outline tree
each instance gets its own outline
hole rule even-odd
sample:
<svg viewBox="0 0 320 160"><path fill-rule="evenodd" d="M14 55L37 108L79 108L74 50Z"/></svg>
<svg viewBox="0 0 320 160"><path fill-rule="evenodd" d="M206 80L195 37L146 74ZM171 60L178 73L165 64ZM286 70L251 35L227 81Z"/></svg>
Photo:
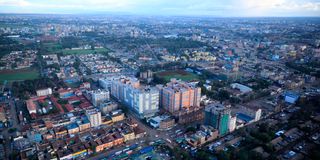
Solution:
<svg viewBox="0 0 320 160"><path fill-rule="evenodd" d="M226 100L230 98L230 96L229 92L224 90L220 90L218 93L218 96L219 100L223 100L221 101Z"/></svg>
<svg viewBox="0 0 320 160"><path fill-rule="evenodd" d="M186 130L186 132L196 132L196 128L191 126L189 126Z"/></svg>
<svg viewBox="0 0 320 160"><path fill-rule="evenodd" d="M16 67L17 69L17 63L12 63L11 66L11 68L15 69Z"/></svg>
<svg viewBox="0 0 320 160"><path fill-rule="evenodd" d="M69 102L67 100L59 99L58 102L60 104L67 104Z"/></svg>
<svg viewBox="0 0 320 160"><path fill-rule="evenodd" d="M211 155L203 150L199 150L196 154L195 159L200 160L210 160L210 157Z"/></svg>
<svg viewBox="0 0 320 160"><path fill-rule="evenodd" d="M176 147L173 149L174 157L178 160L191 160L191 159L190 155L186 152Z"/></svg>
<svg viewBox="0 0 320 160"><path fill-rule="evenodd" d="M44 102L43 105L45 107L47 107L49 105L48 102Z"/></svg>
<svg viewBox="0 0 320 160"><path fill-rule="evenodd" d="M231 160L231 153L230 152L222 151L223 152L219 152L217 155L218 160Z"/></svg>

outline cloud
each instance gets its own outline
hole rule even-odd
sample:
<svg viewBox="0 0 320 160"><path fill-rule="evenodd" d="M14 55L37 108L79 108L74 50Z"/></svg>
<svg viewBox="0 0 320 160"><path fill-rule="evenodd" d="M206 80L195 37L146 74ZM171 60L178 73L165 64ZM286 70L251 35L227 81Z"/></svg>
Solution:
<svg viewBox="0 0 320 160"><path fill-rule="evenodd" d="M241 12L245 15L266 16L264 15L281 16L320 16L320 1L316 0L269 0L265 1L257 0L239 0L239 1L235 3L238 5L243 12Z"/></svg>
<svg viewBox="0 0 320 160"><path fill-rule="evenodd" d="M157 14L161 15L166 14L171 14L178 15L176 14L189 15L208 15L231 16L275 16L295 16L304 15L320 16L320 0L222 0L175 0L0 0L0 12L23 12L27 11L29 12L44 13L48 12L55 13L80 13L103 12L123 12L143 14Z"/></svg>
<svg viewBox="0 0 320 160"><path fill-rule="evenodd" d="M0 6L29 6L32 4L28 2L29 1L23 0L0 0Z"/></svg>

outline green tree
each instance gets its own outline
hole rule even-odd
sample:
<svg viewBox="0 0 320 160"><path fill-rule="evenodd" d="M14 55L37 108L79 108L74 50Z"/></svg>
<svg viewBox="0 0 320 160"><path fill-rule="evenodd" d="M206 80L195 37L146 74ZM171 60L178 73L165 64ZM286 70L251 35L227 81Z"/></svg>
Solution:
<svg viewBox="0 0 320 160"><path fill-rule="evenodd" d="M210 160L211 155L203 150L199 150L196 154L195 158L198 160Z"/></svg>

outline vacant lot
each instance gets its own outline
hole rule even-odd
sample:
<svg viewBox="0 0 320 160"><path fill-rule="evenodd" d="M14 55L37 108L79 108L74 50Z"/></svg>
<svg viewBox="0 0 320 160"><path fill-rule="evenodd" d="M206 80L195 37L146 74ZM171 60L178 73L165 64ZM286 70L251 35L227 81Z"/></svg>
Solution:
<svg viewBox="0 0 320 160"><path fill-rule="evenodd" d="M33 69L24 69L22 70L16 70L4 71L0 71L0 82L2 82L6 80L9 81L13 81L28 80L35 79L39 77L39 72L37 70Z"/></svg>
<svg viewBox="0 0 320 160"><path fill-rule="evenodd" d="M156 77L157 75L158 77L163 79L168 82L169 82L171 78L182 79L180 80L187 81L198 80L198 76L195 74L187 72L183 70L177 70L173 71L164 71L156 73Z"/></svg>
<svg viewBox="0 0 320 160"><path fill-rule="evenodd" d="M107 52L108 50L109 49L102 48L98 48L93 50L89 49L85 49L71 50L66 50L68 49L62 50L62 51L64 55L73 54L91 54L96 53Z"/></svg>

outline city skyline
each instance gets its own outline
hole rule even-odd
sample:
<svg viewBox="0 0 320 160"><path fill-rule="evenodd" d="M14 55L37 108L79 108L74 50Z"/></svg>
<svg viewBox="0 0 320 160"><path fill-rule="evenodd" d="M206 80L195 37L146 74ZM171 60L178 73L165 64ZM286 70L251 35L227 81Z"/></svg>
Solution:
<svg viewBox="0 0 320 160"><path fill-rule="evenodd" d="M163 160L260 160L265 159L288 160L320 160L320 0L226 0L222 1L214 0L83 0L0 0L0 160L46 160L102 159Z"/></svg>
<svg viewBox="0 0 320 160"><path fill-rule="evenodd" d="M200 3L194 0L190 0L182 1L180 0L172 2L168 0L131 0L109 0L105 1L101 0L78 0L55 1L47 0L43 1L37 0L0 0L0 13L18 13L51 14L122 14L145 15L163 15L168 16L172 15L195 16L207 16L230 17L303 17L307 16L316 17L320 16L320 0L295 0L291 1L287 0L270 0L261 2L256 0L228 0L223 2L216 0L205 0Z"/></svg>

